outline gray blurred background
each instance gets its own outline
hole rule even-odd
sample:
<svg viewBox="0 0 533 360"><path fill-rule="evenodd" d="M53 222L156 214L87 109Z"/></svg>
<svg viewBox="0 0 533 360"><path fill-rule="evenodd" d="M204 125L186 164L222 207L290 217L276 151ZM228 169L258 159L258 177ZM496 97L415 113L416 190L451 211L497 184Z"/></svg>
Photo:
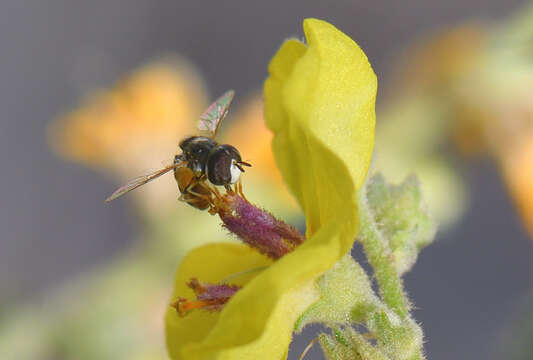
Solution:
<svg viewBox="0 0 533 360"><path fill-rule="evenodd" d="M387 1L249 1L95 0L88 2L3 0L0 4L0 160L2 175L0 179L0 291L3 298L29 298L107 259L128 246L136 225L126 201L104 207L102 200L115 187L115 183L99 174L55 157L46 145L45 126L55 116L78 103L81 96L94 87L109 85L122 74L162 54L179 53L196 65L206 78L212 97L230 87L242 94L261 88L269 60L284 39L291 35L302 37L301 22L304 17L318 17L329 21L356 40L369 57L383 88L386 84L392 60L399 50L427 32L474 18L501 18L520 6L524 1L438 0ZM406 277L407 288L416 308L414 316L424 326L428 359L488 359L498 347L500 338L513 309L533 286L533 247L515 214L499 178L490 164L479 162L463 170L470 187L471 208L454 231L439 234L436 244L423 251L414 269ZM298 337L296 346L301 350L308 339ZM316 348L311 356L319 356Z"/></svg>

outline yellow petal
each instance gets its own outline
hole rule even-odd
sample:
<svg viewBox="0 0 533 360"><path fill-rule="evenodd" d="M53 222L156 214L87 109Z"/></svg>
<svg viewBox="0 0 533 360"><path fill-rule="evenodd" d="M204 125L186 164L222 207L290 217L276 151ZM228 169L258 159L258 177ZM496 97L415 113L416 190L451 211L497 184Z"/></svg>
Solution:
<svg viewBox="0 0 533 360"><path fill-rule="evenodd" d="M313 281L350 250L358 230L356 192L364 181L372 153L374 121L374 104L376 89L376 78L364 54L352 40L329 24L319 20L309 19L304 22L304 30L309 43L308 47L294 40L287 40L270 64L270 76L265 85L267 125L274 131L274 153L282 175L304 210L307 219L308 237L305 243L292 253L286 255L253 279L229 301L221 313L203 328L201 335L179 349L180 358L174 342L181 332L171 333L169 326L178 326L167 319L167 332L171 354L177 359L286 359L294 324L302 312L319 298Z"/></svg>
<svg viewBox="0 0 533 360"><path fill-rule="evenodd" d="M287 41L270 64L270 76L265 83L266 113L267 124L275 134L273 145L276 160L287 184L302 206L306 216L308 228L311 234L330 219L335 217L347 207L355 208L355 193L364 182L373 150L377 81L374 73L365 55L355 42L328 23L314 19L307 19L304 23L304 30L309 44L307 48L295 39Z"/></svg>
<svg viewBox="0 0 533 360"><path fill-rule="evenodd" d="M178 296L191 299L195 298L194 293L186 284L191 278L195 277L205 282L216 283L234 274L261 266L268 265L272 262L246 245L226 243L215 243L199 247L188 253L181 263L177 273L172 301L177 300ZM172 359L185 359L181 354L181 349L187 344L199 342L207 336L220 317L218 312L195 311L182 318L178 316L177 311L173 308L169 308L166 317L166 329L167 345ZM251 275L237 277L230 282L241 285L249 281L251 277L259 273L251 273Z"/></svg>

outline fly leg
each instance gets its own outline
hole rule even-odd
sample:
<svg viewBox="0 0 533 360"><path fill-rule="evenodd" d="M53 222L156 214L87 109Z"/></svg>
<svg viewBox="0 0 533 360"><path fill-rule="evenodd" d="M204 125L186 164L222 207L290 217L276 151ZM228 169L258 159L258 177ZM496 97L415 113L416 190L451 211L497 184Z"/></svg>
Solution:
<svg viewBox="0 0 533 360"><path fill-rule="evenodd" d="M235 185L235 192L241 196L241 197L247 201L248 201L243 192L243 189L241 180L239 179L237 183Z"/></svg>
<svg viewBox="0 0 533 360"><path fill-rule="evenodd" d="M190 182L181 192L179 199L180 200L185 202L192 206L201 210L204 210L212 206L212 191L204 182L202 178L193 178Z"/></svg>
<svg viewBox="0 0 533 360"><path fill-rule="evenodd" d="M227 193L231 194L235 193L234 192L230 185L229 184L225 184L224 187Z"/></svg>

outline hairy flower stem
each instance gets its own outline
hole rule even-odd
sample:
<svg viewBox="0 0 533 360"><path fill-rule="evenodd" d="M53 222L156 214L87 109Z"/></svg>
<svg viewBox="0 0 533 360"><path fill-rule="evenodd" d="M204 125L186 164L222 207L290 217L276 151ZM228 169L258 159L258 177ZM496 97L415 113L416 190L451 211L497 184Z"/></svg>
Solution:
<svg viewBox="0 0 533 360"><path fill-rule="evenodd" d="M332 333L321 335L319 341L327 358L333 360L355 359L368 360L424 360L422 328L412 319L410 312L410 304L404 291L401 276L413 266L421 249L432 241L437 227L425 209L420 190L419 182L414 178L408 178L400 184L389 184L379 174L369 179L364 187L358 192L358 204L360 229L358 237L368 262L373 269L373 276L379 288L374 292L371 279L359 263L349 255L337 262L334 267L321 276L316 283L321 298L300 317L295 328L298 332L306 325L312 323L327 323Z"/></svg>
<svg viewBox="0 0 533 360"><path fill-rule="evenodd" d="M328 359L350 359L375 360L379 359L400 360L418 360L424 358L422 349L423 341L422 331L418 325L410 318L409 314L403 319L377 296L372 289L370 279L359 263L354 260L350 255L346 256L320 278L317 283L321 295L320 300L305 312L296 325L296 330L300 331L306 324L315 323L326 323L331 329L333 333L319 340ZM360 333L361 326L365 332Z"/></svg>
<svg viewBox="0 0 533 360"><path fill-rule="evenodd" d="M392 252L388 244L383 235L379 230L367 202L364 190L360 192L358 201L359 205L360 227L360 232L358 238L362 245L366 256L370 264L374 270L374 274L378 283L380 295L386 305L392 309L401 319L405 319L408 315L410 306L403 289L403 283L394 265Z"/></svg>

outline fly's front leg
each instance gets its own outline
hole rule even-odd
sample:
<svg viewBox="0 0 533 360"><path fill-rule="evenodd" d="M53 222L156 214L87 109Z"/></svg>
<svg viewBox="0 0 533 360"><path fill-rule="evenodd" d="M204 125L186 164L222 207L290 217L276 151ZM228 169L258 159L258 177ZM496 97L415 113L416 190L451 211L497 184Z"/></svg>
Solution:
<svg viewBox="0 0 533 360"><path fill-rule="evenodd" d="M243 192L242 182L240 178L237 183L235 185L235 192L239 194L241 197L247 201L248 201Z"/></svg>

